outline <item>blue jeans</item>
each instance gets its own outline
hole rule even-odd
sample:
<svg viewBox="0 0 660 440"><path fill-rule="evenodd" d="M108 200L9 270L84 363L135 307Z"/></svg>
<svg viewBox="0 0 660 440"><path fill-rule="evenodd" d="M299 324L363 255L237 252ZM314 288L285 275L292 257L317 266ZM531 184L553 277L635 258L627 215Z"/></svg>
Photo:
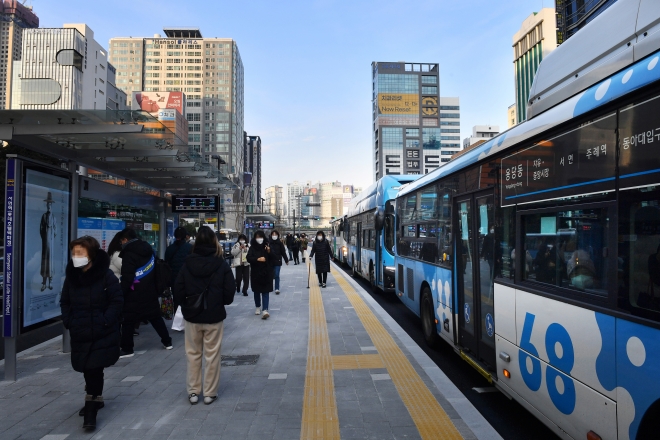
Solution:
<svg viewBox="0 0 660 440"><path fill-rule="evenodd" d="M262 310L268 310L269 302L269 293L261 293L254 292L254 296L255 306L258 307L262 307ZM262 301L263 303L263 308L262 305Z"/></svg>
<svg viewBox="0 0 660 440"><path fill-rule="evenodd" d="M275 290L279 290L280 284L280 274L281 266L273 266L273 275L275 283Z"/></svg>

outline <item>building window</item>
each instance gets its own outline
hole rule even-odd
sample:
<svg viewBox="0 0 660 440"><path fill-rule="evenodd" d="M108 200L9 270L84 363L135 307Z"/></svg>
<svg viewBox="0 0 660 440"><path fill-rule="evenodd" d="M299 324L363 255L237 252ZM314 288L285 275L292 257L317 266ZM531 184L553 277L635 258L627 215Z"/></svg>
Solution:
<svg viewBox="0 0 660 440"><path fill-rule="evenodd" d="M442 118L456 118L456 119L460 118L460 114L458 113L441 113L440 116Z"/></svg>
<svg viewBox="0 0 660 440"><path fill-rule="evenodd" d="M422 84L437 84L437 76L422 75Z"/></svg>
<svg viewBox="0 0 660 440"><path fill-rule="evenodd" d="M434 118L423 118L422 120L423 124L421 125L426 126L438 126L438 120Z"/></svg>
<svg viewBox="0 0 660 440"><path fill-rule="evenodd" d="M378 93L396 93L419 94L419 81L417 75L403 74L378 74L377 78L378 84Z"/></svg>
<svg viewBox="0 0 660 440"><path fill-rule="evenodd" d="M423 149L440 149L440 129L436 128L423 128L422 131Z"/></svg>
<svg viewBox="0 0 660 440"><path fill-rule="evenodd" d="M458 106L442 106L441 104L440 109L443 110L460 110L460 107Z"/></svg>
<svg viewBox="0 0 660 440"><path fill-rule="evenodd" d="M419 137L419 128L406 128L406 137Z"/></svg>
<svg viewBox="0 0 660 440"><path fill-rule="evenodd" d="M438 91L437 87L433 86L423 86L422 89L422 93L425 94L433 94L437 95Z"/></svg>

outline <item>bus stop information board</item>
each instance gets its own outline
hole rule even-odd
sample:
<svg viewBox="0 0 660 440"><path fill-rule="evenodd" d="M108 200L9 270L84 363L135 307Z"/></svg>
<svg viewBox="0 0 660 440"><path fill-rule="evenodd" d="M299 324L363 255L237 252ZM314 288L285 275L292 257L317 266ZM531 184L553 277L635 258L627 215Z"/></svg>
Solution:
<svg viewBox="0 0 660 440"><path fill-rule="evenodd" d="M174 212L217 212L219 204L218 201L218 196L172 196L172 206Z"/></svg>
<svg viewBox="0 0 660 440"><path fill-rule="evenodd" d="M615 189L616 138L616 115L612 114L551 139L539 142L531 147L517 152L501 160L501 184L502 206L506 206L533 201L538 201L589 193L611 191Z"/></svg>

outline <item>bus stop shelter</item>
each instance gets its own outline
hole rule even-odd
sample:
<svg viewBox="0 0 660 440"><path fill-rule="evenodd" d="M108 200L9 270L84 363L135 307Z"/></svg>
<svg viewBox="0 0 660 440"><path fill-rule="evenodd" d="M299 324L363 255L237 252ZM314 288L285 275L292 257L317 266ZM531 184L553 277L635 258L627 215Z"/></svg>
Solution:
<svg viewBox="0 0 660 440"><path fill-rule="evenodd" d="M151 197L150 202L159 212L150 223L140 223L158 238L162 258L166 241L166 215L171 212L168 194L206 195L222 193L236 188L236 184L229 179L221 160L208 161L199 153L189 149L187 142L148 112L127 110L1 110L0 115L0 140L3 146L12 145L42 154L59 161L59 167L19 157L8 157L5 184L5 249L2 321L5 358L5 379L16 380L16 357L20 339L47 326L59 326L59 294L68 257L68 242L82 233L87 224L79 224L79 209L81 192L118 197L140 199ZM103 223L103 228L128 224L122 220L84 219L89 223ZM68 351L68 334L64 332L63 351ZM120 185L105 185L98 179L108 181L113 180ZM86 178L88 170L94 170L96 179Z"/></svg>

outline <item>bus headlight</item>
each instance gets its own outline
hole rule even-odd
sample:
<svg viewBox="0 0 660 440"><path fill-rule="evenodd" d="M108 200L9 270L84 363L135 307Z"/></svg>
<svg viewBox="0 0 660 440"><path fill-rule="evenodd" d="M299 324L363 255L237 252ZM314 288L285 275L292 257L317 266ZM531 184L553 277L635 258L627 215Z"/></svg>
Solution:
<svg viewBox="0 0 660 440"><path fill-rule="evenodd" d="M342 247L342 252L345 257L347 254L347 247L343 246L345 247Z"/></svg>

